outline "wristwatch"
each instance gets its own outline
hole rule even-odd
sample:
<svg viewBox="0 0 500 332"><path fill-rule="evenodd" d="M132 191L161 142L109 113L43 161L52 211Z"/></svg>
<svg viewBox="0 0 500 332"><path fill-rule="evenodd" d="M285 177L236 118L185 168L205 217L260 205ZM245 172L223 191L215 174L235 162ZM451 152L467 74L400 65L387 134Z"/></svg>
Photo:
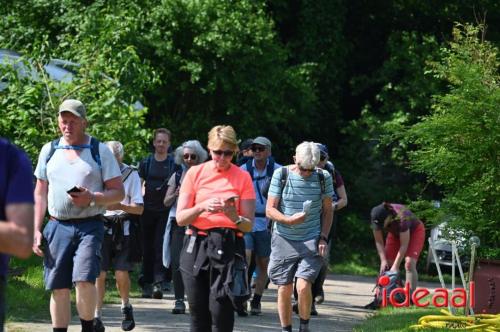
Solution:
<svg viewBox="0 0 500 332"><path fill-rule="evenodd" d="M89 203L89 207L94 207L96 204L95 198L95 194L92 192L90 192L91 196L91 199Z"/></svg>

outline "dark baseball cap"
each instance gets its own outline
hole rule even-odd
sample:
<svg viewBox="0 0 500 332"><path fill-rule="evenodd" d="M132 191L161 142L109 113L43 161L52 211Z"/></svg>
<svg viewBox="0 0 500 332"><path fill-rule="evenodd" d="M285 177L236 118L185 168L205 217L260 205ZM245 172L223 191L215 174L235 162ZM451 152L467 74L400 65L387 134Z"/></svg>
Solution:
<svg viewBox="0 0 500 332"><path fill-rule="evenodd" d="M321 155L327 156L329 155L328 153L328 149L326 145L319 143L317 143L317 145L320 151Z"/></svg>
<svg viewBox="0 0 500 332"><path fill-rule="evenodd" d="M239 149L242 150L246 150L250 148L253 143L253 139L247 139L245 140L240 143Z"/></svg>
<svg viewBox="0 0 500 332"><path fill-rule="evenodd" d="M384 222L387 217L391 214L389 210L385 207L384 203L382 203L372 208L370 217L371 221L372 222L378 225L383 225Z"/></svg>

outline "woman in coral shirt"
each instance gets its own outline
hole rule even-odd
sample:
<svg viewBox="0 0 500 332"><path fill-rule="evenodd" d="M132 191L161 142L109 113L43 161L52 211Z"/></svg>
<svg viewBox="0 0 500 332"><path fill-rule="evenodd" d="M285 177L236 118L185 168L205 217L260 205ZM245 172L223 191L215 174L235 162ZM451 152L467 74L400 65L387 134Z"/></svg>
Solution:
<svg viewBox="0 0 500 332"><path fill-rule="evenodd" d="M251 232L255 206L255 194L250 175L231 162L238 149L236 134L232 126L216 126L208 133L208 146L212 160L189 169L181 185L177 208L177 222L179 226L189 226L189 230L184 239L180 265L191 314L191 331L212 331L212 326L215 331L232 331L234 324L234 311L236 303L224 284L231 276L233 263L244 261L245 246L242 232Z"/></svg>

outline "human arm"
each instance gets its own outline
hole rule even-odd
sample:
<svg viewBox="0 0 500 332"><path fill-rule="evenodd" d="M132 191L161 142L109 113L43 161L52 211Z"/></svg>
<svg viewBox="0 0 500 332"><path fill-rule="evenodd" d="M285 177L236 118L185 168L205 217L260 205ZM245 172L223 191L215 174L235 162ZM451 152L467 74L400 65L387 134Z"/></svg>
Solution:
<svg viewBox="0 0 500 332"><path fill-rule="evenodd" d="M44 180L38 179L37 180L34 192L34 199L35 203L34 210L34 229L33 252L37 255L43 257L43 253L39 247L41 243L42 236L41 231L47 208L48 202L47 204L48 188L48 182Z"/></svg>
<svg viewBox="0 0 500 332"><path fill-rule="evenodd" d="M282 213L278 210L280 199L279 197L269 196L266 205L266 217L274 221L287 225L294 225L299 224L304 222L306 218L306 213L302 212L295 213L291 216L287 216Z"/></svg>
<svg viewBox="0 0 500 332"><path fill-rule="evenodd" d="M327 196L322 199L322 206L321 219L322 223L320 239L318 243L318 250L320 255L324 257L327 253L327 249L328 241L327 241L330 230L332 224L334 211L333 210L332 201L332 197Z"/></svg>
<svg viewBox="0 0 500 332"><path fill-rule="evenodd" d="M409 243L410 237L410 231L409 229L407 230L399 233L400 247L396 256L395 260L392 265L390 270L394 272L398 272L401 263L404 259Z"/></svg>
<svg viewBox="0 0 500 332"><path fill-rule="evenodd" d="M216 198L211 198L197 204L194 204L195 195L193 193L181 192L178 199L177 206L176 216L176 220L179 226L186 226L191 224L201 213L206 212L210 212L221 211L224 207L223 203L220 199Z"/></svg>
<svg viewBox="0 0 500 332"><path fill-rule="evenodd" d="M164 205L164 206L169 207L173 205L179 194L180 188L175 185L175 179L176 175L174 172L168 182L168 188L163 201Z"/></svg>
<svg viewBox="0 0 500 332"><path fill-rule="evenodd" d="M17 203L13 204L7 204L5 208L6 219L5 222L0 221L0 252L13 255L22 258L26 258L30 257L33 240L33 204L29 203Z"/></svg>
<svg viewBox="0 0 500 332"><path fill-rule="evenodd" d="M74 204L79 207L88 207L93 199L96 205L110 205L121 202L125 195L122 181L121 176L110 179L104 182L104 188L105 188L103 192L92 192L87 188L79 186L80 192L75 192L70 194L71 199Z"/></svg>
<svg viewBox="0 0 500 332"><path fill-rule="evenodd" d="M380 259L380 265L379 274L381 274L386 270L388 269L388 265L387 260L385 253L384 239L382 230L378 229L372 229L373 233L376 249Z"/></svg>
<svg viewBox="0 0 500 332"><path fill-rule="evenodd" d="M245 199L240 201L240 209L241 215L238 215L238 212L235 207L234 203L230 203L226 201L224 205L224 212L227 217L236 223L237 228L241 231L247 233L252 231L253 223L255 212L255 199Z"/></svg>
<svg viewBox="0 0 500 332"><path fill-rule="evenodd" d="M338 197L337 201L333 202L334 210L335 211L337 211L343 208L347 205L348 201L346 192L345 187L344 185L339 186L341 187L336 188L336 192L338 196Z"/></svg>

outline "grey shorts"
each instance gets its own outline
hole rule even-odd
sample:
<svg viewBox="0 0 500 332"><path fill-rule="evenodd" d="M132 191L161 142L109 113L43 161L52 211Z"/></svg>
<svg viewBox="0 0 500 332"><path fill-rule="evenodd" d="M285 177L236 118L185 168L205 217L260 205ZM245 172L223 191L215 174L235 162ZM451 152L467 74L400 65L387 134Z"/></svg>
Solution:
<svg viewBox="0 0 500 332"><path fill-rule="evenodd" d="M271 251L270 262L268 268L268 275L271 281L277 285L284 285L291 284L295 277L301 278L313 282L319 273L324 263L324 259L319 255L317 247L319 239L315 238L305 241L297 241L289 240L273 232L271 243Z"/></svg>
<svg viewBox="0 0 500 332"><path fill-rule="evenodd" d="M115 270L122 271L133 271L133 263L130 262L129 257L130 248L129 241L129 236L124 236L123 241L122 248L119 250L116 249L114 244L112 240L112 235L105 233L101 253L102 257L101 266L101 271L109 271L111 267Z"/></svg>

